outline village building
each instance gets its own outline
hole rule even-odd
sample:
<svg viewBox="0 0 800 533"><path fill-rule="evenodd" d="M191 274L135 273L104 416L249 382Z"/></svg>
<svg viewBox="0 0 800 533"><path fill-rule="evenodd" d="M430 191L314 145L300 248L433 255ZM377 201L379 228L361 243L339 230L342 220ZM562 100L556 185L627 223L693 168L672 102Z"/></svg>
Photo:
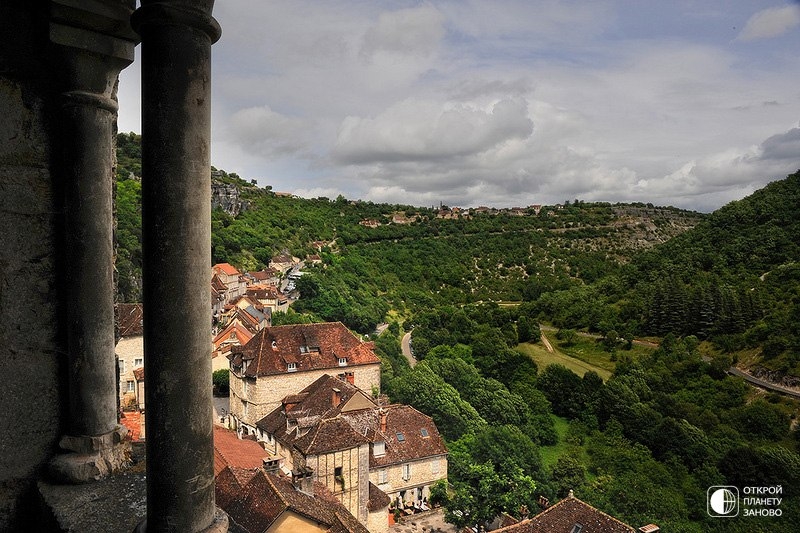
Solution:
<svg viewBox="0 0 800 533"><path fill-rule="evenodd" d="M432 483L447 478L447 450L432 419L407 405L381 405L368 394L339 377L323 375L298 393L286 396L279 407L257 422L256 437L280 468L294 472L309 471L313 480L325 486L357 518L373 532L386 531L389 506L405 509L426 509Z"/></svg>
<svg viewBox="0 0 800 533"><path fill-rule="evenodd" d="M273 285L277 286L280 282L280 272L273 268L266 268L259 271L248 272L244 275L248 282L248 285L260 284Z"/></svg>
<svg viewBox="0 0 800 533"><path fill-rule="evenodd" d="M247 287L246 292L247 297L260 303L263 307L268 309L272 312L285 312L288 307L288 297L283 293L274 285L260 284Z"/></svg>
<svg viewBox="0 0 800 533"><path fill-rule="evenodd" d="M269 266L284 275L293 267L298 264L299 264L300 260L287 253L282 253L271 258Z"/></svg>
<svg viewBox="0 0 800 533"><path fill-rule="evenodd" d="M299 531L314 533L338 532L343 533L368 533L367 529L354 518L335 498L320 485L312 482L309 475L298 474L287 476L280 474L261 446L254 441L238 439L237 433L214 427L214 455L215 495L217 504L229 515L230 531L249 533L295 533Z"/></svg>
<svg viewBox="0 0 800 533"><path fill-rule="evenodd" d="M380 391L380 360L373 350L373 343L364 343L339 322L307 324L267 327L260 331L244 346L233 347L230 356L230 413L237 428L245 434L255 431L255 423L280 405L283 398L301 390L325 374L334 374L362 389L378 395Z"/></svg>
<svg viewBox="0 0 800 533"><path fill-rule="evenodd" d="M116 310L119 332L119 339L116 345L115 352L117 358L119 371L119 405L123 408L137 408L137 389L134 371L144 366L143 323L143 308L141 304L121 303L116 305Z"/></svg>
<svg viewBox="0 0 800 533"><path fill-rule="evenodd" d="M236 298L244 294L247 286L246 280L237 268L228 263L217 263L212 268L212 284L214 276L218 277L219 281L225 286L224 294L226 303L230 302Z"/></svg>

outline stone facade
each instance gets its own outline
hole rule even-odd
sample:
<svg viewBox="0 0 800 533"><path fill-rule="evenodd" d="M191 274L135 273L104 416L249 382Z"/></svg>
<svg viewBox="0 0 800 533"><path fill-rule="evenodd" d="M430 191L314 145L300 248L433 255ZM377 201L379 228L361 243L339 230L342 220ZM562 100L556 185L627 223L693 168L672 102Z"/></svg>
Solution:
<svg viewBox="0 0 800 533"><path fill-rule="evenodd" d="M424 498L429 499L431 486L437 481L447 479L447 455L441 455L382 467L378 467L370 469L370 481L388 495L393 503L402 500L406 506L410 506L420 501Z"/></svg>
<svg viewBox="0 0 800 533"><path fill-rule="evenodd" d="M135 404L136 398L135 381L134 370L144 366L144 348L142 336L120 338L115 350L119 363L119 389L120 407L125 408Z"/></svg>
<svg viewBox="0 0 800 533"><path fill-rule="evenodd" d="M267 376L256 378L243 378L239 376L232 370L230 376L230 413L239 426L245 426L249 432L254 432L256 422L281 405L282 399L303 389L324 375L334 373L338 370L342 373L346 371L352 373L354 386L369 392L380 386L380 363L353 367L347 367L331 369L324 369L306 372L287 372L287 374Z"/></svg>

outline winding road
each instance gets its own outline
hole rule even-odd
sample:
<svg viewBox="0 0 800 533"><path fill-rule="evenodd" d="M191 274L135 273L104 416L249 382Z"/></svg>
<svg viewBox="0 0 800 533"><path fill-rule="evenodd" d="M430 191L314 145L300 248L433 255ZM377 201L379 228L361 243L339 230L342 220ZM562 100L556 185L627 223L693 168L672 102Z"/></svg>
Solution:
<svg viewBox="0 0 800 533"><path fill-rule="evenodd" d="M401 342L401 347L403 355L405 356L409 363L412 368L416 365L417 361L413 354L411 350L411 330L403 335Z"/></svg>

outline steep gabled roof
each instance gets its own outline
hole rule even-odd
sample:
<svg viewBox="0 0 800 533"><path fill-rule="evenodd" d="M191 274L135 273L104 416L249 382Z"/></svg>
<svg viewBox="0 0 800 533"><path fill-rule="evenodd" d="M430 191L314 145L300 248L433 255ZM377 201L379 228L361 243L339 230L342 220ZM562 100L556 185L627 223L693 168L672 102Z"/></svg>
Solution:
<svg viewBox="0 0 800 533"><path fill-rule="evenodd" d="M319 454L348 449L378 441L385 441L385 455L370 458L370 468L379 467L448 454L447 450L432 419L410 406L397 404L381 407L358 388L345 381L325 374L297 394L286 396L281 405L255 424L258 428L273 436L285 446L294 448L304 455Z"/></svg>
<svg viewBox="0 0 800 533"><path fill-rule="evenodd" d="M248 362L244 375L248 377L256 377L281 374L286 374L288 363L294 363L298 372L339 368L339 358L347 358L347 366L380 364L380 360L372 350L372 344L362 342L340 322L331 323L304 324L268 327L257 333L245 346L235 349L232 355L232 367L238 371Z"/></svg>
<svg viewBox="0 0 800 533"><path fill-rule="evenodd" d="M139 336L143 335L143 307L141 303L130 304L128 303L120 303L116 305L117 320L119 327L119 331L120 337L124 337Z"/></svg>
<svg viewBox="0 0 800 533"><path fill-rule="evenodd" d="M216 335L212 342L215 350L219 348L222 344L231 339L234 334L237 341L240 345L246 344L254 336L253 332L242 324L240 320L234 318L221 332Z"/></svg>
<svg viewBox="0 0 800 533"><path fill-rule="evenodd" d="M378 413L378 420L373 422L373 429L375 433L373 441L385 440L385 454L381 456L371 456L370 463L370 468L397 464L432 456L446 455L448 452L435 424L431 418L410 406L397 404L393 404L382 408L382 413ZM380 417L383 413L386 418L386 431L381 431Z"/></svg>
<svg viewBox="0 0 800 533"><path fill-rule="evenodd" d="M572 533L576 531L583 533L635 533L635 529L573 496L569 496L538 514L528 520L524 520L517 524L496 530L503 533ZM576 529L576 524L582 527Z"/></svg>
<svg viewBox="0 0 800 533"><path fill-rule="evenodd" d="M285 512L292 512L321 524L331 533L368 533L367 529L356 520L342 505L304 493L296 489L288 479L275 475L266 473L262 470L256 470L250 478L236 473L234 469L226 468L216 477L215 490L216 501L234 523L242 529L251 533L263 533Z"/></svg>

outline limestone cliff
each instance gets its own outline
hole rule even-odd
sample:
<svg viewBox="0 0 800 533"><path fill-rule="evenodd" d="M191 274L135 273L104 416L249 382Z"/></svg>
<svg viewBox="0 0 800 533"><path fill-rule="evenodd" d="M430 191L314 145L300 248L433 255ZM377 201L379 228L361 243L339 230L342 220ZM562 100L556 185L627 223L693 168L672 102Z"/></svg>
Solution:
<svg viewBox="0 0 800 533"><path fill-rule="evenodd" d="M223 183L215 179L212 171L211 200L211 209L221 209L233 217L246 210L249 206L249 202L242 200L239 188L235 184Z"/></svg>

